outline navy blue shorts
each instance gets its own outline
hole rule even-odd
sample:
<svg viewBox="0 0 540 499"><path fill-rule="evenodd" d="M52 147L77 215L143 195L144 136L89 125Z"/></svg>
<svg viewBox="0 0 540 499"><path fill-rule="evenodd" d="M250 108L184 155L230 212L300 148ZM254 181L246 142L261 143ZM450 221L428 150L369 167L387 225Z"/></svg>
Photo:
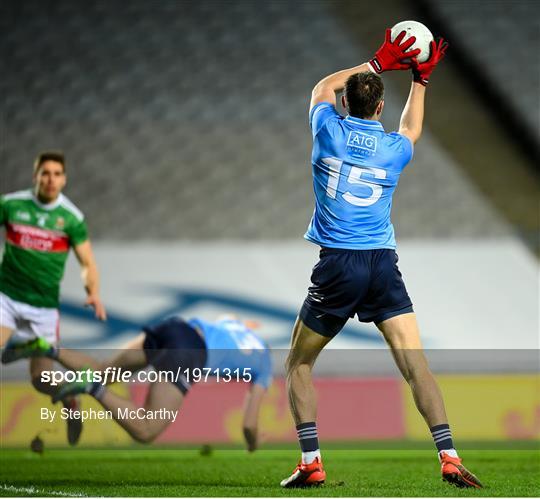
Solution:
<svg viewBox="0 0 540 499"><path fill-rule="evenodd" d="M174 373L175 381L174 383L179 389L185 395L191 386L184 374L177 375L179 367L183 373L186 369L190 372L196 368L204 369L207 358L206 344L200 334L190 325L178 317L169 317L158 323L146 326L142 328L146 335L143 346L148 363L158 371L165 371Z"/></svg>
<svg viewBox="0 0 540 499"><path fill-rule="evenodd" d="M312 283L299 315L304 324L319 334L329 337L335 336L343 327L348 319L357 315L360 321L379 323L392 317L413 311L412 304L397 265L398 257L393 249L355 250L321 248L320 259L313 269L311 279Z"/></svg>

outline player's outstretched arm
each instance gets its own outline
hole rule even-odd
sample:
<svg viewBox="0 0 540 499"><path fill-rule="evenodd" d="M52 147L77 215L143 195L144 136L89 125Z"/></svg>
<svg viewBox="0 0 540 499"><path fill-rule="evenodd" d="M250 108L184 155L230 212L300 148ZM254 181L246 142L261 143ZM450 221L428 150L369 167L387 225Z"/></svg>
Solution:
<svg viewBox="0 0 540 499"><path fill-rule="evenodd" d="M421 136L424 116L425 87L419 83L413 81L411 87L409 95L401 116L399 129L399 133L409 138L413 144L417 142Z"/></svg>
<svg viewBox="0 0 540 499"><path fill-rule="evenodd" d="M86 241L75 246L74 247L74 251L81 266L81 275L87 295L87 298L85 304L93 307L97 318L101 320L106 320L106 311L104 306L101 301L99 294L99 274L93 253L91 244L89 240Z"/></svg>
<svg viewBox="0 0 540 499"><path fill-rule="evenodd" d="M336 94L342 91L348 78L352 75L357 73L369 71L370 69L367 62L363 64L347 69L336 72L324 78L316 84L312 91L310 106L310 109L320 102L327 102L335 106L336 104Z"/></svg>
<svg viewBox="0 0 540 499"><path fill-rule="evenodd" d="M410 37L405 40L406 32L402 31L392 42L391 37L391 29L386 30L385 40L372 59L367 63L337 72L326 77L317 83L312 92L310 109L320 102L327 102L334 105L336 104L336 94L342 91L348 78L354 74L367 71L371 71L379 74L386 71L395 70L405 70L410 68L410 64L403 61L415 56L421 51L419 49L411 50L407 50L416 42L416 37Z"/></svg>
<svg viewBox="0 0 540 499"><path fill-rule="evenodd" d="M263 398L266 392L266 388L258 384L252 384L249 391L246 396L243 421L243 432L248 451L252 452L257 449L259 444L258 427L259 412Z"/></svg>
<svg viewBox="0 0 540 499"><path fill-rule="evenodd" d="M425 88L429 82L430 76L436 66L444 57L448 44L443 38L438 38L437 41L432 41L430 45L430 57L425 63L419 63L414 57L410 64L413 74L413 80L408 98L401 117L400 124L399 133L408 137L415 144L421 137L424 114Z"/></svg>

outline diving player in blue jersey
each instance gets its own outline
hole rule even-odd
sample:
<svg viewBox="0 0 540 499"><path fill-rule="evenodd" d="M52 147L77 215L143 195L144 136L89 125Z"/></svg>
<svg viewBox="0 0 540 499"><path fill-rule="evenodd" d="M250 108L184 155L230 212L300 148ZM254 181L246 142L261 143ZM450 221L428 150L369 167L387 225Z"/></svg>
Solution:
<svg viewBox="0 0 540 499"><path fill-rule="evenodd" d="M25 344L24 349L17 353L19 358L47 356L56 360L69 370L85 372L84 379L61 385L53 401L55 402L65 396L83 393L91 394L133 438L140 442L151 442L175 419L184 398L194 382L215 378L223 385L229 382L247 382L249 386L244 407L243 432L247 447L250 452L258 448L258 414L264 395L272 382L272 364L269 349L265 342L252 331L252 323L240 321L233 317L225 317L213 323L197 318L185 321L181 317L173 316L151 325L145 326L143 332L123 347L113 359L103 362L77 351L56 347L39 338L31 345ZM109 380L118 370L135 372L152 365L162 379L151 384L142 410L131 401L118 395L106 388L105 377L108 372ZM132 414L139 412L159 414L158 418L123 418L126 412Z"/></svg>
<svg viewBox="0 0 540 499"><path fill-rule="evenodd" d="M370 62L330 75L320 81L312 91L309 120L313 138L312 167L316 208L304 238L321 247L319 261L313 269L309 290L294 327L289 355L286 363L288 396L303 457L292 475L280 482L283 487L320 486L326 478L321 459L316 422L317 405L311 371L319 353L343 327L349 318L356 316L361 322L374 322L391 348L396 363L411 388L416 405L430 429L438 452L443 479L460 487L481 487L479 480L463 466L454 448L441 393L424 356L415 315L397 263L394 229L390 219L392 197L401 174L413 156L413 146L421 136L426 86L432 71L444 55L447 44L441 39L431 43L431 54L427 62L419 64L414 57L418 51L407 51L415 41L414 36L404 41L404 30L393 42L388 29L385 41ZM384 107L384 87L379 72L412 69L413 79L397 132L386 133L379 121ZM336 93L344 92L340 101L348 114L343 118L336 109Z"/></svg>

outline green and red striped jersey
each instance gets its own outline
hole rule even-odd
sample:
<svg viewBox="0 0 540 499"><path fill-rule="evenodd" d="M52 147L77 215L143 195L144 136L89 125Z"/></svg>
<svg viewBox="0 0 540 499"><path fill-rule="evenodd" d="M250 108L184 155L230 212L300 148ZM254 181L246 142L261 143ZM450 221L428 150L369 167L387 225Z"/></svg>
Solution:
<svg viewBox="0 0 540 499"><path fill-rule="evenodd" d="M37 307L58 308L60 284L63 277L66 262L70 247L78 245L88 239L88 233L83 214L63 193L53 202L47 205L40 203L30 189L0 196L0 223L6 226L6 243L0 269L0 291L15 300Z"/></svg>

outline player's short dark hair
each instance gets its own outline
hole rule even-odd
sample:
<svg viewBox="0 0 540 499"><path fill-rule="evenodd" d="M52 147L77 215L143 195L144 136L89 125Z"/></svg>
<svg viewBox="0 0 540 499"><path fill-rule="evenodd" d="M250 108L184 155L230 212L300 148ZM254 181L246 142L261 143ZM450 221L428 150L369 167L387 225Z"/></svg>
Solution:
<svg viewBox="0 0 540 499"><path fill-rule="evenodd" d="M39 153L35 160L34 165L34 173L37 173L40 168L42 164L48 161L54 161L61 164L65 174L66 167L65 162L65 156L63 152L59 151L45 151L40 153Z"/></svg>
<svg viewBox="0 0 540 499"><path fill-rule="evenodd" d="M383 100L384 94L384 85L380 76L369 71L354 74L349 77L345 83L344 92L347 105L347 110L351 116L357 117L362 119L371 118L374 114L379 103Z"/></svg>

